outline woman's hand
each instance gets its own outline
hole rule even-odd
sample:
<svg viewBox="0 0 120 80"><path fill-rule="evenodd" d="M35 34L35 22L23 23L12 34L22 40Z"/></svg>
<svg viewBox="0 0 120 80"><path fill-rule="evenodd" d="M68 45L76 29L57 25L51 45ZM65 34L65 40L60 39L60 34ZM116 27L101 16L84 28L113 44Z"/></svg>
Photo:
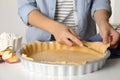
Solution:
<svg viewBox="0 0 120 80"><path fill-rule="evenodd" d="M57 42L67 44L68 46L72 46L74 44L78 44L76 45L82 46L83 45L81 41L80 40L80 39L77 35L73 29L68 27L63 24L59 23L56 27L55 32L54 30L53 34Z"/></svg>
<svg viewBox="0 0 120 80"><path fill-rule="evenodd" d="M53 34L57 42L62 43L64 43L70 46L72 46L74 43L80 46L82 45L82 43L74 31L70 28L69 28L63 24L60 23L49 18L45 16L37 10L34 10L29 14L28 19L29 24L33 25L39 28L47 31Z"/></svg>
<svg viewBox="0 0 120 80"><path fill-rule="evenodd" d="M116 48L118 45L120 41L120 34L115 30L114 29L111 25L111 24L107 22L103 22L99 28L99 32L101 36L103 39L103 43L106 43L104 44L109 43L111 44L109 45L113 48Z"/></svg>
<svg viewBox="0 0 120 80"><path fill-rule="evenodd" d="M103 39L103 43L106 43L104 44L109 43L111 44L109 45L113 48L116 48L117 47L119 42L120 42L120 34L115 30L113 28L109 22L110 13L106 10L104 9L99 10L95 11L94 16L94 18L99 28L99 32L101 36Z"/></svg>

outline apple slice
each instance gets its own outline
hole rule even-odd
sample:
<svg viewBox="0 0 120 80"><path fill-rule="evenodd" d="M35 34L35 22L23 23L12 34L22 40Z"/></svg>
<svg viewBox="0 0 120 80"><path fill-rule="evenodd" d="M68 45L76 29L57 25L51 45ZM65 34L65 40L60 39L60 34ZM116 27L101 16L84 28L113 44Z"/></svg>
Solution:
<svg viewBox="0 0 120 80"><path fill-rule="evenodd" d="M13 56L5 60L5 62L12 63L14 63L19 62L19 58L15 55L11 55Z"/></svg>
<svg viewBox="0 0 120 80"><path fill-rule="evenodd" d="M3 56L1 55L5 52L4 51L0 51L0 56Z"/></svg>
<svg viewBox="0 0 120 80"><path fill-rule="evenodd" d="M2 55L2 59L4 60L8 59L12 57L12 53L9 51L4 51Z"/></svg>
<svg viewBox="0 0 120 80"><path fill-rule="evenodd" d="M6 62L11 63L15 63L19 61L19 59L15 54L15 53L10 52L12 51L5 51L2 56L2 59Z"/></svg>
<svg viewBox="0 0 120 80"><path fill-rule="evenodd" d="M3 62L2 55L0 55L0 63Z"/></svg>

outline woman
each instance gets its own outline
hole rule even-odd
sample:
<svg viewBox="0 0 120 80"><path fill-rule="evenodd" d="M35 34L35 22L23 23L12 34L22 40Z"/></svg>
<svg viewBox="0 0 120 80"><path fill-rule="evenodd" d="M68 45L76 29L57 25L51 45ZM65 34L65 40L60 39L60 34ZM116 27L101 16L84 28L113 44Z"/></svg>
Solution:
<svg viewBox="0 0 120 80"><path fill-rule="evenodd" d="M54 37L56 41L67 44L67 45L71 46L74 44L81 46L83 45L81 41L82 40L87 40L92 36L96 34L96 24L97 24L99 29L99 33L103 40L103 43L110 43L111 45L111 47L117 47L119 40L119 33L115 31L109 23L109 18L111 14L110 0L18 0L18 11L20 16L24 23L28 25L29 27L28 26L26 37L27 35L27 41L29 42L37 40L44 41L50 41Z"/></svg>

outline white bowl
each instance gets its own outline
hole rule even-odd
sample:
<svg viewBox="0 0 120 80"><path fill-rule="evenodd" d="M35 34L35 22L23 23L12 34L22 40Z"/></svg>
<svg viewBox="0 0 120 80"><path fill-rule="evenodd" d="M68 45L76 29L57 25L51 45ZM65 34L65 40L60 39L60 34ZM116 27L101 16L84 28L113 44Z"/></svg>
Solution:
<svg viewBox="0 0 120 80"><path fill-rule="evenodd" d="M102 68L105 63L107 59L110 55L110 51L108 50L106 51L106 55L102 58L94 61L88 62L85 64L78 65L64 64L52 64L39 62L28 60L22 57L21 52L22 54L21 50L22 52L22 48L18 50L17 53L18 57L21 59L21 63L23 64L25 68L29 70L29 71L36 72L41 75L57 76L71 76L78 75L82 75L97 71L98 70Z"/></svg>

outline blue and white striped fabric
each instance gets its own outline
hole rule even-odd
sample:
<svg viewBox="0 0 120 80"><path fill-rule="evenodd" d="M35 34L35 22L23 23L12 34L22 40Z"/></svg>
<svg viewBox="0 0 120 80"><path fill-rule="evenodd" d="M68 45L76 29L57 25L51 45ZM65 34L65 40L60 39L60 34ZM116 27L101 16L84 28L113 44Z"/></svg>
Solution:
<svg viewBox="0 0 120 80"><path fill-rule="evenodd" d="M78 25L77 19L77 15L75 11L75 0L57 0L56 5L56 11L55 16L55 20L64 24L68 26L69 27L70 27L78 34L79 33L78 28L77 24Z"/></svg>
<svg viewBox="0 0 120 80"><path fill-rule="evenodd" d="M56 20L65 24L69 26L75 26L76 24L75 25L74 11L74 0L57 0L56 4L56 8L55 19Z"/></svg>

